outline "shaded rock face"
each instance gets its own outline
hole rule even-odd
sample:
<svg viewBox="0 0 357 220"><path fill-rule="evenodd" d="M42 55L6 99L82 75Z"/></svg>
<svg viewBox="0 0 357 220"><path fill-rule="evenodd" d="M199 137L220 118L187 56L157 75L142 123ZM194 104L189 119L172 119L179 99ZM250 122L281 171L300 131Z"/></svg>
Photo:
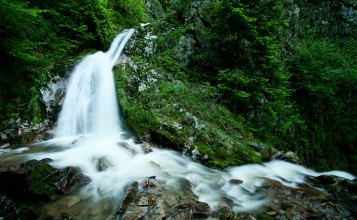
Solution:
<svg viewBox="0 0 357 220"><path fill-rule="evenodd" d="M33 160L5 169L0 169L0 192L10 197L20 201L30 201L49 200L51 197L68 192L73 189L83 184L87 183L91 180L82 174L76 167L66 167L62 169L58 169L54 168L48 164L52 159L44 159L42 160Z"/></svg>
<svg viewBox="0 0 357 220"><path fill-rule="evenodd" d="M22 206L16 202L4 195L0 195L0 218L3 219L21 219L25 220L36 219L36 214L27 206Z"/></svg>
<svg viewBox="0 0 357 220"><path fill-rule="evenodd" d="M115 215L124 220L137 219L175 219L179 220L186 219L190 219L194 217L201 218L201 217L206 218L212 215L213 212L207 203L201 202L196 200L196 197L193 193L190 187L189 181L181 178L177 179L177 183L173 184L178 188L172 188L156 180L155 177L148 177L139 184L135 182L128 186L115 214ZM137 190L139 185L141 186L141 190Z"/></svg>
<svg viewBox="0 0 357 220"><path fill-rule="evenodd" d="M16 148L36 142L40 142L43 141L48 140L54 137L53 124L48 118L42 122L37 124L29 123L26 121L20 119L10 119L4 122L6 129L0 133L0 144L1 148L5 148L12 149Z"/></svg>
<svg viewBox="0 0 357 220"><path fill-rule="evenodd" d="M267 216L273 219L356 219L357 215L357 201L356 188L357 180L349 180L338 177L330 176L321 176L317 177L308 177L308 183L320 189L325 189L321 191L307 185L302 185L296 188L292 188L284 186L280 183L274 180L267 179L264 184L265 188L270 190L273 194L273 198L271 202L265 206L264 211L260 213L260 217Z"/></svg>

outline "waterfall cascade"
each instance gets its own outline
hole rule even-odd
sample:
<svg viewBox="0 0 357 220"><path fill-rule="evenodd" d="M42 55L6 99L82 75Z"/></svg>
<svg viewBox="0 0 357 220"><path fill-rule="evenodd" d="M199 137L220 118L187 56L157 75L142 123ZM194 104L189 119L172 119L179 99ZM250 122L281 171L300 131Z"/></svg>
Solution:
<svg viewBox="0 0 357 220"><path fill-rule="evenodd" d="M31 158L40 159L47 157L54 159L52 165L59 167L72 166L79 167L83 173L91 178L92 182L82 189L81 194L91 195L92 201L99 201L105 198L117 199L123 192L123 188L134 181L154 175L158 181L168 183L179 178L184 178L190 181L193 193L197 196L199 201L208 203L211 208L216 208L223 200L230 199L234 211L244 211L256 209L268 201L264 195L258 193L256 189L263 184L265 178L274 179L292 187L304 182L305 175L316 176L321 174L303 167L282 161L274 161L260 165L247 165L239 167L233 167L225 171L221 171L208 168L177 152L153 148L151 153L144 153L142 145L137 143L132 139L119 134L124 132L121 127L112 71L112 68L120 57L124 46L135 30L129 29L118 35L107 52L99 52L85 57L74 69L69 80L69 84L64 104L59 118L56 139L52 140L56 146L61 146L60 150L31 154ZM106 159L108 166L107 170L98 170L98 161L101 157ZM351 179L356 178L347 173L337 171L322 174L342 176ZM229 184L232 179L243 180L242 184ZM64 137L72 137L68 140L63 140Z"/></svg>
<svg viewBox="0 0 357 220"><path fill-rule="evenodd" d="M118 60L126 43L134 32L133 28L123 32L116 37L111 45L110 49L106 52L97 52L91 55L86 56L75 68L71 75L63 107L59 117L56 137L63 137L89 134L106 135L114 135L121 131L121 124L119 118L119 113L114 82L112 74L112 69L114 65Z"/></svg>

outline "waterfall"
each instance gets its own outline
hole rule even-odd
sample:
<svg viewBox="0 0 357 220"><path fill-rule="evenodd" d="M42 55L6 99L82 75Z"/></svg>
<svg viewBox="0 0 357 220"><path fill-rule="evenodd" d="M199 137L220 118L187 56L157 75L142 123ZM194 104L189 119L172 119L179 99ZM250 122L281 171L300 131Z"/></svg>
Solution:
<svg viewBox="0 0 357 220"><path fill-rule="evenodd" d="M102 136L117 135L121 130L121 124L116 96L115 86L112 72L112 68L121 56L123 48L133 33L135 29L130 29L124 31L117 36L112 43L109 50L104 53L100 51L88 56L84 57L80 63L76 66L71 74L65 100L59 117L56 135L57 138L62 137L74 136L90 134Z"/></svg>
<svg viewBox="0 0 357 220"><path fill-rule="evenodd" d="M113 67L121 56L122 50L135 30L131 29L123 32L116 37L107 52L97 52L84 58L74 69L70 76L68 89L62 110L59 117L56 138L47 142L44 150L33 153L29 152L29 158L34 159L53 158L52 166L59 167L73 166L78 168L93 180L74 196L79 204L72 207L72 211L84 219L93 219L91 211L97 210L102 211L102 206L95 204L109 198L117 202L126 186L134 181L141 181L150 176L154 176L158 182L170 185L174 190L176 181L183 178L190 182L192 191L199 201L206 202L211 208L215 209L223 202L230 201L233 211L246 211L255 210L271 200L263 190L258 191L266 178L273 179L287 186L295 187L304 182L305 176L334 175L350 179L355 179L353 175L343 172L318 173L300 166L282 161L273 161L266 163L232 167L223 171L208 168L177 152L153 147L150 152L144 152L144 144L137 143L134 138L123 135L124 131L121 126L112 71ZM69 204L73 204L73 196L63 197L63 202L48 204L53 206L53 210L62 210L69 211ZM98 169L98 165L104 160L107 165L106 169ZM230 180L241 180L243 184L231 184ZM103 218L100 214L96 214L98 218ZM112 207L111 212L117 207ZM87 203L89 197L91 201Z"/></svg>

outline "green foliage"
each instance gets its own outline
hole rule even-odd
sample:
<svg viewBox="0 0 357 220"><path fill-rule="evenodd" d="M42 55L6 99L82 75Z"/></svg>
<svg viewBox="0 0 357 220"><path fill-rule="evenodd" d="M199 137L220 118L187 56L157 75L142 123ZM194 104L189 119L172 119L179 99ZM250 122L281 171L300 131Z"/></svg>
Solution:
<svg viewBox="0 0 357 220"><path fill-rule="evenodd" d="M139 0L118 0L113 2L114 14L115 19L116 19L121 26L128 28L132 28L132 27L137 25L141 22L145 22L147 19L147 15L145 14L144 5L143 1Z"/></svg>
<svg viewBox="0 0 357 220"><path fill-rule="evenodd" d="M0 103L2 107L2 111L5 111L7 115L16 115L20 113L18 109L12 107L10 103L8 109L7 106L9 102L16 102L19 107L25 104L28 94L28 90L32 83L40 84L46 81L41 77L47 64L45 60L40 57L46 51L46 42L43 41L47 36L49 28L44 19L40 14L41 10L28 8L26 3L14 1L1 0L1 5L0 9L2 14L0 22L1 27L0 44L1 57L0 80L0 85L2 89ZM28 115L27 119L32 119L32 115ZM7 109L10 111L6 112Z"/></svg>
<svg viewBox="0 0 357 220"><path fill-rule="evenodd" d="M334 42L325 40L303 40L296 48L296 52L289 58L290 70L293 74L291 80L294 91L293 96L304 118L309 132L304 134L308 137L309 145L313 146L311 150L303 149L299 149L301 154L306 158L309 163L319 167L321 169L328 169L332 168L347 169L347 164L353 164L343 159L351 160L357 153L354 147L357 142L357 136L355 130L357 127L356 112L357 100L356 96L357 92L357 83L356 54L355 50L345 48L346 46L356 48L356 41L352 39L345 39L340 41L340 45ZM347 46L343 42L348 42ZM316 160L317 157L322 159Z"/></svg>
<svg viewBox="0 0 357 220"><path fill-rule="evenodd" d="M214 4L213 14L216 18L210 32L211 48L205 48L216 52L213 56L208 52L203 51L200 62L204 62L203 69L212 71L206 79L216 85L219 90L221 100L235 113L244 116L254 132L262 138L267 140L276 135L289 135L298 119L294 115L291 103L289 99L290 93L287 87L290 74L284 70L284 63L280 57L281 46L278 40L285 21L283 15L283 1L276 0L268 1L219 1Z"/></svg>
<svg viewBox="0 0 357 220"><path fill-rule="evenodd" d="M0 53L1 59L0 64L0 102L1 112L0 117L1 121L9 117L19 117L34 122L38 122L44 117L43 104L41 103L39 90L47 81L48 74L65 74L65 66L73 65L73 58L86 51L94 49L98 50L107 48L110 42L119 29L129 26L136 25L143 20L145 16L141 2L136 0L119 1L105 0L100 1L84 0L72 1L74 0L46 1L32 0L28 1L20 0L0 0ZM121 15L124 19L118 19Z"/></svg>

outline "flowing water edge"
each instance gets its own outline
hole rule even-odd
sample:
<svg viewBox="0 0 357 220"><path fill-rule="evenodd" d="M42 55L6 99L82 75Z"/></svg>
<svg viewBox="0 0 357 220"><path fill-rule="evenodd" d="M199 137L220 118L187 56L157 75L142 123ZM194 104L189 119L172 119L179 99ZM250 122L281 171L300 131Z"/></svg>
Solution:
<svg viewBox="0 0 357 220"><path fill-rule="evenodd" d="M122 122L120 118L112 69L120 58L123 48L134 32L133 28L124 31L117 36L107 52L97 52L84 58L75 68L71 75L63 107L59 117L55 138L45 142L34 144L28 147L19 149L2 158L2 163L8 164L31 159L38 159L49 158L53 159L52 165L59 168L69 166L79 167L83 174L91 178L91 182L74 193L60 197L54 201L42 206L41 211L43 216L50 215L56 216L64 211L80 219L88 219L88 216L100 216L104 218L112 214L116 204L123 194L125 186L135 181L139 181L153 175L157 180L175 189L177 179L184 178L190 181L193 193L197 196L199 201L206 202L213 210L227 199L233 201L233 210L238 212L256 210L272 199L265 191L259 190L266 178L276 180L287 186L296 187L300 184L308 184L303 180L307 176L332 175L352 180L356 177L343 171L334 171L319 173L301 166L283 161L277 160L261 164L252 164L229 168L223 171L208 168L178 152L153 147L150 152L145 152L143 144L136 142L122 127ZM104 158L108 168L104 170L98 169L98 162ZM230 180L241 180L242 184L230 184Z"/></svg>

